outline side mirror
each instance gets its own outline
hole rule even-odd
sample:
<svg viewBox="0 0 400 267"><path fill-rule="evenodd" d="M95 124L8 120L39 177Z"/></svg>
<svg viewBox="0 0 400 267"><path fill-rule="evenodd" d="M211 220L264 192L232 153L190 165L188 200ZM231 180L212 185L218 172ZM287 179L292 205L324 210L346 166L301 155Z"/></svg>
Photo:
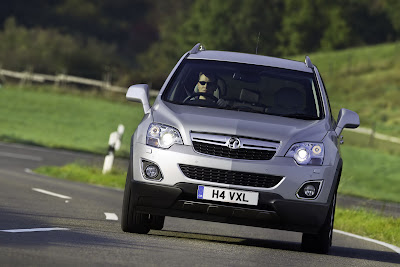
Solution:
<svg viewBox="0 0 400 267"><path fill-rule="evenodd" d="M356 128L360 125L360 121L359 116L356 112L346 109L342 108L339 112L337 123L337 126L335 130L335 133L339 136L344 128L352 128L352 129Z"/></svg>
<svg viewBox="0 0 400 267"><path fill-rule="evenodd" d="M136 84L138 85L134 85L130 86L126 94L126 98L128 101L141 102L143 105L144 112L145 114L150 113L151 109L150 110L149 97L149 89L147 84Z"/></svg>

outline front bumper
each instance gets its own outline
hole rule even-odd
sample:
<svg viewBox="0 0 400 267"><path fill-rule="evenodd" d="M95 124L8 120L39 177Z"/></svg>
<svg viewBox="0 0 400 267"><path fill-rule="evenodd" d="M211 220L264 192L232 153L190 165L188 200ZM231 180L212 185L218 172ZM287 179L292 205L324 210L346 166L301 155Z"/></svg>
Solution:
<svg viewBox="0 0 400 267"><path fill-rule="evenodd" d="M296 193L304 183L312 181L322 181L322 187L316 199L310 200L302 200L306 206L312 203L324 204L329 202L329 198L334 184L334 179L337 165L327 166L298 166L292 158L274 156L271 160L236 160L206 155L195 152L191 146L183 145L174 145L169 150L154 148L137 142L134 144L131 162L133 169L131 179L137 182L169 186L174 186L183 183L213 186L241 190L254 191L278 195L281 199L299 201ZM202 168L217 169L229 176L229 171L242 172L283 177L280 183L270 188L236 185L231 183L217 182L213 180L201 180L188 177L182 172L181 165L197 166ZM158 181L149 180L144 178L142 164L143 161L148 161L154 163L160 168L163 178L162 180Z"/></svg>
<svg viewBox="0 0 400 267"><path fill-rule="evenodd" d="M329 204L324 204L290 200L285 200L278 194L267 192L260 192L258 205L253 207L245 206L234 204L216 202L197 199L197 184L183 183L179 183L173 186L144 183L135 181L131 181L131 196L135 204L137 212L157 215L177 217L227 223L294 231L311 233L315 233L319 230L325 219L329 208Z"/></svg>

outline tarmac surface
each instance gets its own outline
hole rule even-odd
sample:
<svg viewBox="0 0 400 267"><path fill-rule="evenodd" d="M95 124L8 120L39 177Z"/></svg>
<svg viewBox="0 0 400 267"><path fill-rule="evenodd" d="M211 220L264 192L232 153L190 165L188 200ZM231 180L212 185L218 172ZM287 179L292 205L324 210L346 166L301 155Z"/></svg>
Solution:
<svg viewBox="0 0 400 267"><path fill-rule="evenodd" d="M0 266L173 266L338 266L399 266L400 260L399 249L337 231L333 232L333 245L328 255L301 252L301 233L168 217L162 231L152 230L146 235L124 233L121 229L120 224L123 190L96 186L40 175L30 171L40 166L56 165L61 166L71 162L88 161L101 167L105 156L5 143L0 143ZM358 201L340 197L338 201L344 201L345 205L355 205L373 207L372 202ZM127 167L127 159L117 159L116 163ZM382 204L375 207L379 210L389 210L387 202L382 209Z"/></svg>

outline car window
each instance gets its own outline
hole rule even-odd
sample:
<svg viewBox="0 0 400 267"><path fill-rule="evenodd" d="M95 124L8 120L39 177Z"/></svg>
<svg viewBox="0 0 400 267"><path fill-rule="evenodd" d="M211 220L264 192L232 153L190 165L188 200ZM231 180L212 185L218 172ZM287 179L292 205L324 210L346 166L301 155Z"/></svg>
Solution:
<svg viewBox="0 0 400 267"><path fill-rule="evenodd" d="M209 61L196 59L183 62L164 92L162 98L165 101L181 105L203 106L208 108L229 109L245 112L250 112L304 119L322 119L322 109L320 93L312 73L289 70L263 66L228 62Z"/></svg>

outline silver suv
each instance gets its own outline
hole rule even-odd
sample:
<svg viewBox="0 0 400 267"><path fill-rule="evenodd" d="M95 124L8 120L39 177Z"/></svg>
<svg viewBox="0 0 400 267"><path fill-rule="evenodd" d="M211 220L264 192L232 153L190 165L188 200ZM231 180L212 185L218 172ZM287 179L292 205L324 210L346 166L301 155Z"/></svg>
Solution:
<svg viewBox="0 0 400 267"><path fill-rule="evenodd" d="M198 43L192 50L184 54L167 78L151 108L149 101L149 90L146 84L132 85L126 95L128 100L142 102L145 115L131 139L130 158L124 194L121 225L123 231L146 234L152 229L159 230L163 228L165 216L169 216L303 232L301 249L311 252L327 253L331 245L337 191L343 164L339 149L340 137L343 128L355 128L359 126L359 116L353 111L341 108L337 121L333 118L326 90L318 70L306 56L305 63L283 59L249 54L206 50Z"/></svg>

